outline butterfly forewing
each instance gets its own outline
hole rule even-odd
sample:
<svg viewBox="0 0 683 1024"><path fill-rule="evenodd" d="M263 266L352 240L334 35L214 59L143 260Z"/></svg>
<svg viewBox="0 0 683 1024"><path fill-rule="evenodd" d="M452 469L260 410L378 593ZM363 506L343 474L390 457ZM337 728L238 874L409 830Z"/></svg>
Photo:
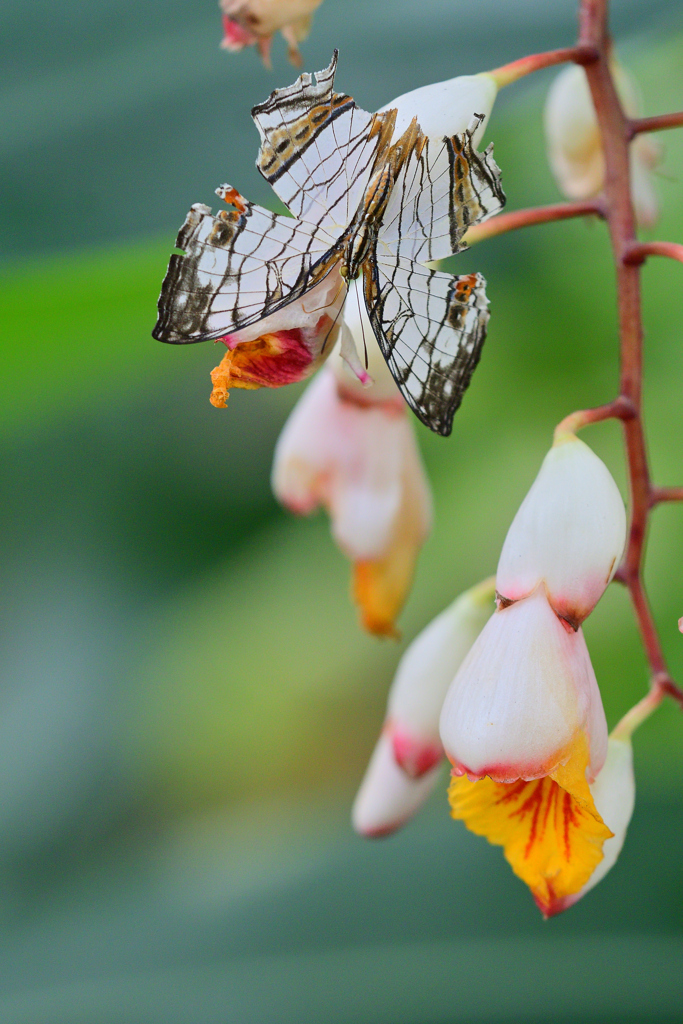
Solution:
<svg viewBox="0 0 683 1024"><path fill-rule="evenodd" d="M505 204L505 196L501 188L500 171L493 157L491 144L484 153L478 153L471 139L480 121L475 117L469 128L461 134L439 140L429 139L423 135L417 140L394 185L379 234L379 240L398 255L421 263L445 258L459 250L462 237L470 226L487 219L499 211Z"/></svg>
<svg viewBox="0 0 683 1024"><path fill-rule="evenodd" d="M262 142L256 166L294 216L314 227L336 228L339 235L347 227L356 213L375 165L390 142L395 116L393 111L385 114L370 114L358 108L350 96L332 90L337 60L336 50L331 65L314 77L304 73L292 86L274 91L266 101L253 108L252 115L260 133Z"/></svg>
<svg viewBox="0 0 683 1024"><path fill-rule="evenodd" d="M371 325L387 363L404 397L419 419L434 431L446 436L451 432L452 420L479 360L488 321L488 305L483 277L478 274L454 277L425 268L412 261L394 257L388 259L379 255L365 267L363 286L366 306Z"/></svg>
<svg viewBox="0 0 683 1024"><path fill-rule="evenodd" d="M248 202L224 186L220 191L234 197L237 208L212 216L210 208L202 204L193 206L176 240L176 246L185 250L185 255L172 254L159 299L159 317L152 335L159 340L174 343L196 342L224 336L259 320L299 297L321 280L336 262L331 250L335 240L321 229L314 238L308 228L291 218L277 215Z"/></svg>

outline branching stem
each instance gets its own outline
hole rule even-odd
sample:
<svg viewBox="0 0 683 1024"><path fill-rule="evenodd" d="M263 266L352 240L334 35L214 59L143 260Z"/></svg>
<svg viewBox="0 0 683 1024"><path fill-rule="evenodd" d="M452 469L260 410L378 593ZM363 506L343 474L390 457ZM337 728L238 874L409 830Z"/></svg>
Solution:
<svg viewBox="0 0 683 1024"><path fill-rule="evenodd" d="M636 133L683 126L683 112L631 120L623 112L610 66L610 40L607 20L609 0L580 0L580 35L577 46L521 59L492 73L500 87L530 72L569 60L584 65L600 131L605 169L603 192L597 199L584 203L566 203L506 213L468 231L466 238L469 243L527 226L585 215L598 215L606 221L610 237L616 274L620 356L620 393L613 401L594 409L580 410L565 418L556 428L556 438L596 422L612 418L620 420L624 434L631 501L631 514L625 556L614 578L627 586L651 673L651 692L624 717L615 732L627 736L670 694L683 708L683 692L670 678L642 579L642 570L650 512L660 503L683 500L683 487L658 488L651 483L642 408L642 318L639 268L649 255L663 256L683 262L683 245L669 242L639 242L636 238L630 179L629 145Z"/></svg>

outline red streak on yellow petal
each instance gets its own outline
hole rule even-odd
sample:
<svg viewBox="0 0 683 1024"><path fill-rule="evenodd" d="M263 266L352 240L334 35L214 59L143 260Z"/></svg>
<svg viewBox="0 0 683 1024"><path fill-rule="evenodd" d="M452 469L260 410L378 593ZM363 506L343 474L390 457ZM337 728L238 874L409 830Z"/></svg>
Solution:
<svg viewBox="0 0 683 1024"><path fill-rule="evenodd" d="M546 917L555 914L572 904L571 897L586 883L602 858L602 845L612 834L597 812L585 775L588 758L588 745L585 735L581 734L567 763L548 776L528 782L521 779L512 783L499 783L487 778L473 782L465 777L454 777L448 790L452 817L464 821L471 831L504 848L504 854L514 871L529 887L539 907Z"/></svg>

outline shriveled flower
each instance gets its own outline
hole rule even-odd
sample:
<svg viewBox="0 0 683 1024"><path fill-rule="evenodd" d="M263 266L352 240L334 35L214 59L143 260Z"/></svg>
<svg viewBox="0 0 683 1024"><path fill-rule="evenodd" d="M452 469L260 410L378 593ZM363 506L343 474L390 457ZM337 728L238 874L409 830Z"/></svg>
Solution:
<svg viewBox="0 0 683 1024"><path fill-rule="evenodd" d="M494 581L490 578L461 595L426 627L410 645L401 659L390 691L384 726L354 804L352 818L355 829L365 836L386 835L403 824L419 809L440 776L439 767L444 756L438 729L441 708L446 691L456 671L493 609Z"/></svg>
<svg viewBox="0 0 683 1024"><path fill-rule="evenodd" d="M576 64L566 68L558 75L550 89L546 102L544 120L548 158L559 189L568 199L582 200L597 195L603 186L605 170L599 129L591 95L584 69ZM652 226L658 218L658 202L652 179L652 173L662 160L662 149L657 141L645 135L638 135L631 145L631 190L637 221L642 228ZM637 85L628 72L614 61L612 67L616 86L626 114L630 117L638 117L641 105Z"/></svg>
<svg viewBox="0 0 683 1024"><path fill-rule="evenodd" d="M568 907L590 880L603 858L603 844L613 836L610 822L604 820L589 786L599 777L607 754L607 729L601 699L580 624L594 606L610 580L625 542L625 515L620 495L606 468L582 442L565 434L549 453L506 538L497 573L498 607L467 655L446 696L441 717L441 738L454 771L449 793L452 815L494 844L501 845L514 871L528 884L543 914L550 915Z"/></svg>
<svg viewBox="0 0 683 1024"><path fill-rule="evenodd" d="M376 384L366 390L347 372L338 356L321 370L293 411L276 445L272 481L274 491L279 500L293 511L306 515L321 505L329 512L334 539L354 564L353 590L365 628L380 635L395 635L394 623L410 588L417 554L431 526L431 497L408 411L372 338L368 338L369 366Z"/></svg>
<svg viewBox="0 0 683 1024"><path fill-rule="evenodd" d="M323 0L220 0L220 7L223 13L224 37L220 46L231 51L237 51L251 45L257 45L265 66L271 68L270 51L273 35L279 30L287 43L289 59L296 66L301 66L302 61L298 44L308 36L313 13Z"/></svg>

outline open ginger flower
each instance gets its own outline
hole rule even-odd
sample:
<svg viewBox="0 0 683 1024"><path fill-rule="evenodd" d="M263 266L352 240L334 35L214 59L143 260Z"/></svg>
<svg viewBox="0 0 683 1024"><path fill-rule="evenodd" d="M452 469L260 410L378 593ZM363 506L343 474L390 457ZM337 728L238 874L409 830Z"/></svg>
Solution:
<svg viewBox="0 0 683 1024"><path fill-rule="evenodd" d="M272 482L276 497L290 510L305 515L322 505L330 515L334 539L354 564L353 591L365 628L379 635L395 635L395 620L410 589L417 555L431 527L431 498L408 410L372 337L366 335L373 386L366 389L347 370L337 354L320 372L295 407L280 436L275 451Z"/></svg>
<svg viewBox="0 0 683 1024"><path fill-rule="evenodd" d="M599 128L585 71L578 64L562 69L550 88L545 105L544 121L548 159L559 189L568 199L579 200L588 199L598 194L603 186L605 170ZM658 218L658 204L651 174L662 161L662 149L657 141L645 135L638 135L632 143L630 152L631 192L637 221L640 227L652 227ZM636 83L615 60L612 65L615 82L625 113L631 118L640 114L640 100Z"/></svg>
<svg viewBox="0 0 683 1024"><path fill-rule="evenodd" d="M274 34L279 30L287 43L289 60L296 66L301 66L302 62L298 44L308 36L313 13L323 0L220 0L220 7L223 13L224 37L221 44L222 48L235 52L251 45L256 45L266 67L271 69L270 50Z"/></svg>
<svg viewBox="0 0 683 1024"><path fill-rule="evenodd" d="M441 713L441 739L454 771L449 791L452 816L502 847L514 871L526 882L546 917L568 907L588 885L603 857L603 846L615 833L602 816L590 786L597 785L608 751L607 727L599 691L580 625L609 584L625 542L625 514L618 490L601 461L576 437L564 434L549 453L506 538L497 573L498 608L476 640L452 682Z"/></svg>
<svg viewBox="0 0 683 1024"><path fill-rule="evenodd" d="M443 750L439 734L439 717L445 694L456 671L493 610L494 581L490 578L462 594L421 632L409 646L401 659L390 690L384 725L353 806L352 819L355 830L366 837L386 836L406 823L422 805L440 778Z"/></svg>

